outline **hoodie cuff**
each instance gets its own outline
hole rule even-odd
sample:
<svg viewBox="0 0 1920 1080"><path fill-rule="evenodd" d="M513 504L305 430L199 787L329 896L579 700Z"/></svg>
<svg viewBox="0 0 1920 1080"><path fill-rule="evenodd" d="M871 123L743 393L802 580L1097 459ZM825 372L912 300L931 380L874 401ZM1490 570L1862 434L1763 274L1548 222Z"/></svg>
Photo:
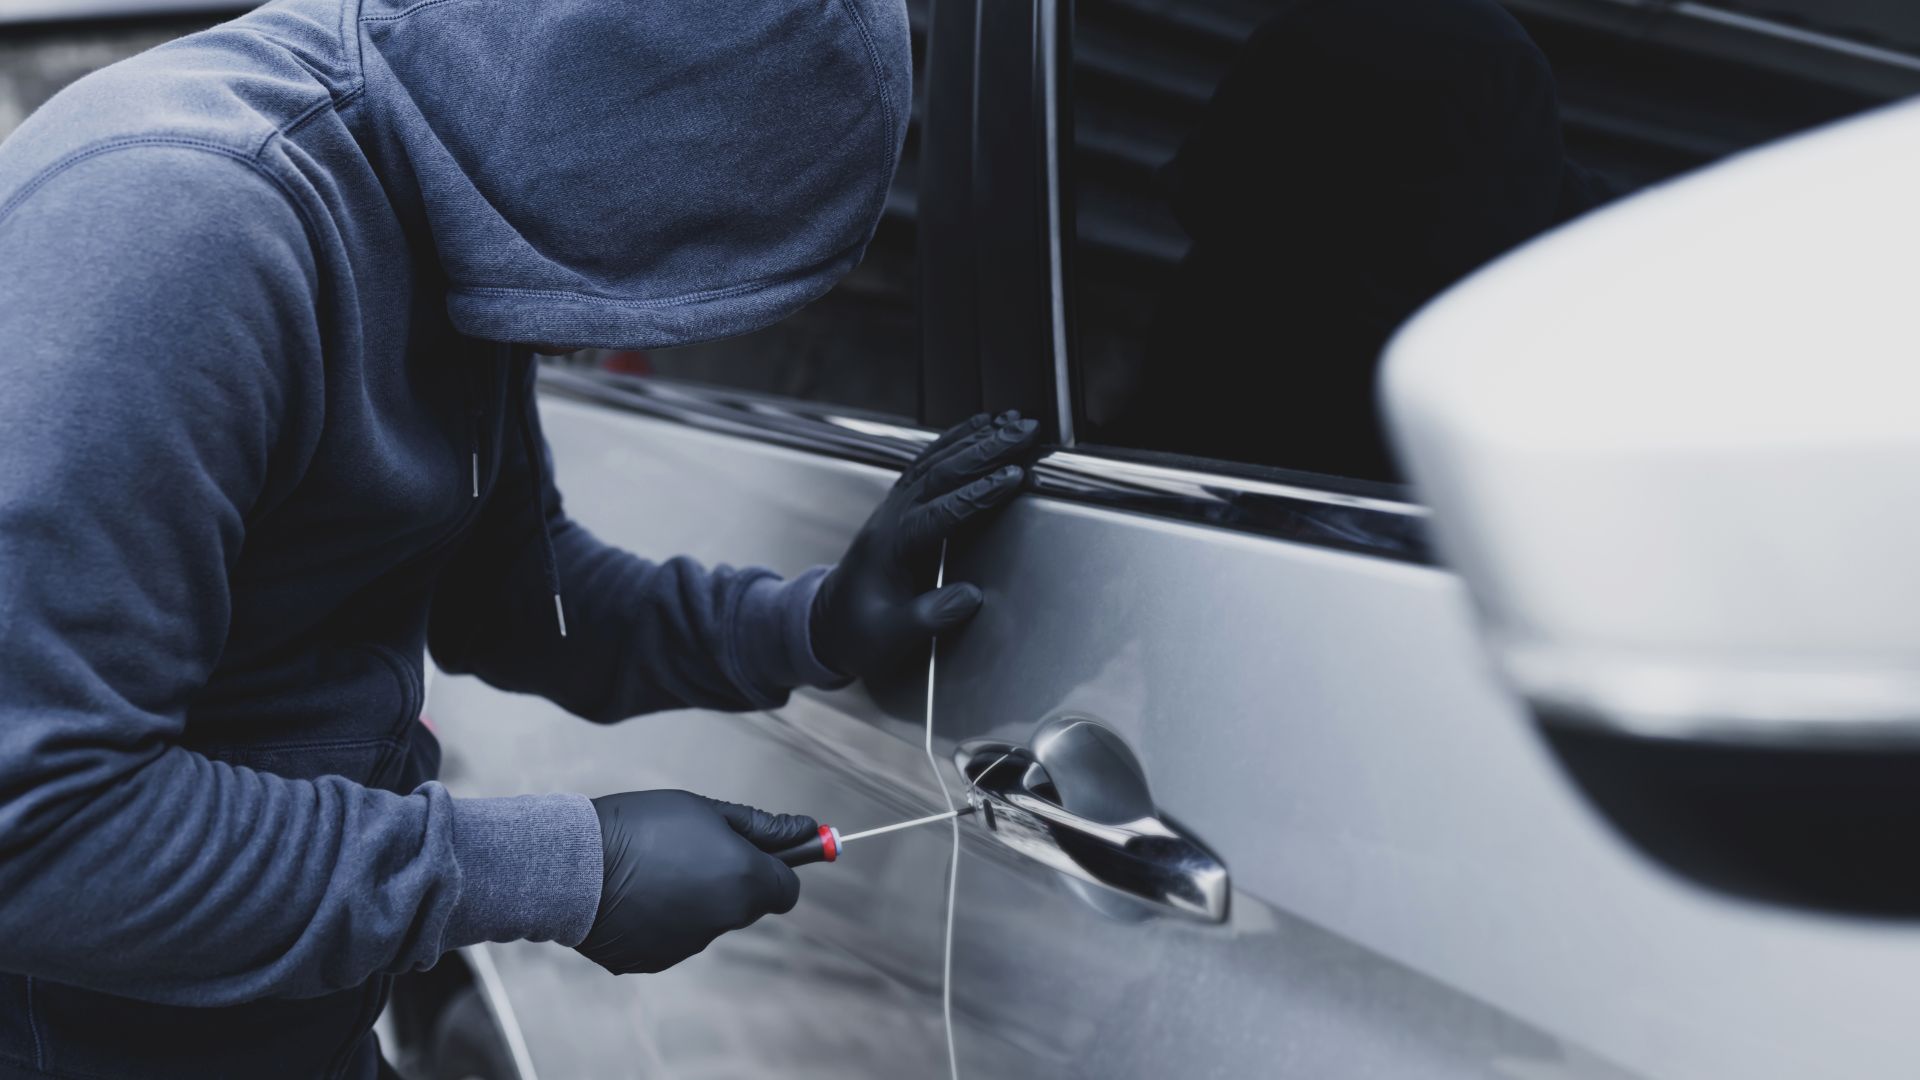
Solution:
<svg viewBox="0 0 1920 1080"><path fill-rule="evenodd" d="M787 582L771 576L754 581L742 596L737 614L741 665L762 708L779 706L790 690L804 685L837 690L854 680L825 666L813 651L811 625L814 600L832 567L816 567Z"/></svg>
<svg viewBox="0 0 1920 1080"><path fill-rule="evenodd" d="M583 941L595 920L603 878L600 826L590 800L578 794L453 800L453 848L460 875L460 892L446 928L445 948L451 949L485 941L549 940L571 947Z"/></svg>

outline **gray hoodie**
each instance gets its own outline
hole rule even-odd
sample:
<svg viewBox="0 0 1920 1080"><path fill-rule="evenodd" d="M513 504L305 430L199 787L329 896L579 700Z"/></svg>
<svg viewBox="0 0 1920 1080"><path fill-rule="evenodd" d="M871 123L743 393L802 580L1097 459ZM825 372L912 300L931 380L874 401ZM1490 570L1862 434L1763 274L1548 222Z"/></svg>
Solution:
<svg viewBox="0 0 1920 1080"><path fill-rule="evenodd" d="M796 686L835 680L810 653L807 619L819 572L788 583L765 571L649 563L600 543L564 515L531 402L531 359L500 341L647 348L741 333L782 318L826 290L862 257L891 179L909 112L909 37L901 0L280 0L251 15L111 67L63 92L0 146L0 790L0 972L0 1058L114 1075L115 1058L88 1058L110 1004L123 999L196 1007L312 997L364 1012L383 975L429 966L447 949L490 939L580 940L594 916L601 876L596 818L582 796L456 800L432 780L438 751L420 725L422 655L603 722L668 707L769 708ZM191 1007L152 1023L176 1030L214 1012Z"/></svg>

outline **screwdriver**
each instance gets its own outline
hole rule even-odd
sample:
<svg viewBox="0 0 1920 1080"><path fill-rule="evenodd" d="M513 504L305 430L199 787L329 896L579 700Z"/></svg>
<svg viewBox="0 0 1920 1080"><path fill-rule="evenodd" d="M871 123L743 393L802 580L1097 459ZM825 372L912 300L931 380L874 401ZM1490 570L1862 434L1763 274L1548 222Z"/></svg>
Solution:
<svg viewBox="0 0 1920 1080"><path fill-rule="evenodd" d="M774 856L792 868L815 863L836 861L842 847L846 843L916 826L952 819L972 813L975 807L969 807L940 813L842 836L837 829L826 825L820 826L816 835L801 843L778 853Z"/></svg>

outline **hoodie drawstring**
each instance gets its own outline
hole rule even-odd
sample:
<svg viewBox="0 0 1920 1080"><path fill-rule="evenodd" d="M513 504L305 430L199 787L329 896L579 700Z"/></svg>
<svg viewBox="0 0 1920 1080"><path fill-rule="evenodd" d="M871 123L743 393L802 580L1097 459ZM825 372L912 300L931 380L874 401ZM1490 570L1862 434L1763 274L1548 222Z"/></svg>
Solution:
<svg viewBox="0 0 1920 1080"><path fill-rule="evenodd" d="M472 379L470 377L465 384L471 472L472 499L477 500L481 497L480 484L480 427L484 414L480 398L475 392Z"/></svg>
<svg viewBox="0 0 1920 1080"><path fill-rule="evenodd" d="M533 354L529 350L518 353L517 361L525 366L511 371L510 386L514 388L508 406L517 409L517 423L530 476L529 491L548 585L551 592L560 637L567 637L566 619L562 598L562 583L547 510L550 475L544 444L538 433L536 394L533 389L535 378Z"/></svg>
<svg viewBox="0 0 1920 1080"><path fill-rule="evenodd" d="M561 601L561 560L553 548L553 525L547 521L547 447L540 437L540 419L534 394L534 354L503 347L507 361L507 404L520 428L520 450L526 454L526 471L535 527L540 531L540 558L547 572L547 590L553 593L553 617L561 629L561 636L566 636L566 606ZM475 401L467 434L472 442L472 460L474 464L474 498L480 498L480 421L485 413Z"/></svg>

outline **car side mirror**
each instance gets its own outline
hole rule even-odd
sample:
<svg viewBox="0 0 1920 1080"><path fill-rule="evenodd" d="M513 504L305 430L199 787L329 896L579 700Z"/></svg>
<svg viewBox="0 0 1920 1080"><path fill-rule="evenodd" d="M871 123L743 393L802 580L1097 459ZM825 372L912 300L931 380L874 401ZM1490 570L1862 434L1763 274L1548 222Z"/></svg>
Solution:
<svg viewBox="0 0 1920 1080"><path fill-rule="evenodd" d="M1402 463L1433 515L1439 549L1468 585L1492 655L1584 792L1643 849L1692 879L1739 892L1830 908L1920 914L1920 671L1920 104L1903 104L1768 147L1598 211L1501 259L1452 289L1411 320L1386 351L1382 396Z"/></svg>

